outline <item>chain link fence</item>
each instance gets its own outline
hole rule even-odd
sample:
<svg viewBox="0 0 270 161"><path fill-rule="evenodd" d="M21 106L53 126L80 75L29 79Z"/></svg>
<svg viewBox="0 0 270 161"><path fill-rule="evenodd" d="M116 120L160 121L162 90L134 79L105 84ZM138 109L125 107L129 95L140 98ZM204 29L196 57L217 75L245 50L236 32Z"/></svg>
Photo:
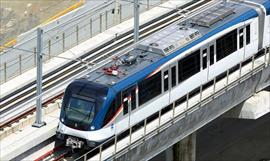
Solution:
<svg viewBox="0 0 270 161"><path fill-rule="evenodd" d="M64 23L44 31L43 38L43 50L44 56L43 58L44 62L62 53L86 40L98 34L117 24L113 22L114 17L115 7L117 1L110 1L106 3L106 4L94 9L80 14L75 16L71 19L69 19ZM23 37L28 39L18 44L14 47L0 53L1 60L0 65L0 84L4 83L11 79L36 66L36 31L34 30ZM118 24L122 22L133 17L133 6L134 4L130 1L119 1L119 20ZM140 0L140 12L146 11L168 0Z"/></svg>

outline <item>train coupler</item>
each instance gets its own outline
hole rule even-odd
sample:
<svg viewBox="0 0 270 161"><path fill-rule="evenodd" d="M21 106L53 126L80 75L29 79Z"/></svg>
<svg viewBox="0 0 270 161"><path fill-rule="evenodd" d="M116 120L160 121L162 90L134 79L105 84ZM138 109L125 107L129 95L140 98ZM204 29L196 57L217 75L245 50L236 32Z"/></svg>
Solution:
<svg viewBox="0 0 270 161"><path fill-rule="evenodd" d="M66 146L68 146L72 148L73 149L79 148L79 149L83 147L84 144L85 143L77 138L73 137L68 137L66 140Z"/></svg>

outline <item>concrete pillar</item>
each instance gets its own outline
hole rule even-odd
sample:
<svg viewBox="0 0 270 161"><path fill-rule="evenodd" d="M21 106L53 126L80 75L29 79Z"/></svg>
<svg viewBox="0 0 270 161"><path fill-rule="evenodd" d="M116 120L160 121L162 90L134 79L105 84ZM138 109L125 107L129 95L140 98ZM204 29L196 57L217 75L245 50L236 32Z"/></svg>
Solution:
<svg viewBox="0 0 270 161"><path fill-rule="evenodd" d="M166 149L164 153L165 153L165 161L173 161L173 146L169 147L168 149Z"/></svg>
<svg viewBox="0 0 270 161"><path fill-rule="evenodd" d="M251 97L245 101L240 104L236 106L225 114L224 113L223 117L228 118L250 119L251 119L255 120L265 115L270 112L270 92L266 90L264 91L260 91L260 92L255 94Z"/></svg>
<svg viewBox="0 0 270 161"><path fill-rule="evenodd" d="M114 25L116 25L120 23L120 11L121 13L120 8L120 0L115 0L114 4L115 2L114 15L113 21Z"/></svg>
<svg viewBox="0 0 270 161"><path fill-rule="evenodd" d="M138 42L139 40L139 6L140 8L139 4L139 0L134 0L134 43Z"/></svg>
<svg viewBox="0 0 270 161"><path fill-rule="evenodd" d="M173 146L173 161L195 161L196 157L196 132L194 132L179 142L174 145Z"/></svg>

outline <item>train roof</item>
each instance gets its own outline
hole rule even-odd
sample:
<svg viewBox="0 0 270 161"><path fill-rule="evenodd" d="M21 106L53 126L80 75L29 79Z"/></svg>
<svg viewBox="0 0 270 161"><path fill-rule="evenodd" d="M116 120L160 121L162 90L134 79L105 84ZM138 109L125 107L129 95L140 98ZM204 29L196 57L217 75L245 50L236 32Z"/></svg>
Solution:
<svg viewBox="0 0 270 161"><path fill-rule="evenodd" d="M119 56L114 58L106 64L99 68L93 71L86 76L86 80L107 85L112 86L132 75L141 71L148 67L157 62L163 63L166 61L159 61L166 58L172 58L176 56L175 53L180 54L179 50L191 44L198 43L204 40L201 38L207 35L209 38L211 33L214 34L214 30L221 27L242 16L249 11L253 13L253 17L257 15L256 11L249 7L229 2L224 3L220 2L204 11L192 17L188 17L183 21L175 23L156 33L146 38L133 46ZM157 65L148 69L147 72L149 74L156 69ZM255 0L262 4L266 2L263 0ZM140 79L142 78L136 77L132 77L136 79Z"/></svg>

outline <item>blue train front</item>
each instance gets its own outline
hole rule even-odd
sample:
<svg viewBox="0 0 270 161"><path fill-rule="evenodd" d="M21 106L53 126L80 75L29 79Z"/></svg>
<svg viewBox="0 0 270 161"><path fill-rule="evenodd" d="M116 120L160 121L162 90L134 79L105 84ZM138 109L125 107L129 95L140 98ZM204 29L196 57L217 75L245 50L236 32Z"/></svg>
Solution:
<svg viewBox="0 0 270 161"><path fill-rule="evenodd" d="M108 123L108 116L106 121L104 117L103 111L106 110L105 105L109 104L107 100L107 95L110 87L104 85L91 82L85 79L79 79L71 83L67 88L65 92L62 104L59 127L58 126L57 137L66 140L66 145L75 148L81 148L85 144L91 147L96 145L100 142L111 136L112 134L111 130L114 129L111 127L105 128L101 131L100 129L105 126L105 122Z"/></svg>

